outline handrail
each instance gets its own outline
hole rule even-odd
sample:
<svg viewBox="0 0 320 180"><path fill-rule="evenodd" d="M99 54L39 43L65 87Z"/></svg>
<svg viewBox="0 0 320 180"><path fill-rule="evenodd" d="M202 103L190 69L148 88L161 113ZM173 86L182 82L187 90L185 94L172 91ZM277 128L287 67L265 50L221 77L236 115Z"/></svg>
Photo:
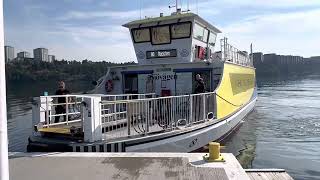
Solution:
<svg viewBox="0 0 320 180"><path fill-rule="evenodd" d="M214 114L215 110L216 91L203 93L183 95L160 97L154 97L155 93L141 94L107 95L100 96L98 95L66 95L42 96L37 106L40 117L43 121L42 127L50 128L59 125L67 125L78 122L75 126L81 125L85 140L88 140L88 137L95 137L90 140L119 138L140 135L147 135L157 133L172 131L182 127L188 128L197 124L207 122L214 118L208 118L208 114ZM92 129L101 128L101 135L89 133L84 126L93 126ZM60 97L66 98L66 103L53 103L54 98ZM57 111L54 106L64 106L64 111ZM138 99L129 99L130 96L139 95ZM100 113L96 113L89 115L90 112L96 112L97 109ZM73 101L68 101L69 98L73 98ZM149 99L147 95L153 95ZM98 123L90 123L91 120ZM108 99L102 101L101 98ZM61 117L64 117L62 122Z"/></svg>
<svg viewBox="0 0 320 180"><path fill-rule="evenodd" d="M248 54L234 47L230 44L227 42L227 38L224 38L220 40L221 47L221 51L222 59L224 62L231 62L235 64L251 67L253 66L252 62L252 58L250 58Z"/></svg>
<svg viewBox="0 0 320 180"><path fill-rule="evenodd" d="M212 92L201 93L195 94L182 95L174 96L170 96L158 97L143 99L137 99L121 100L108 101L104 100L99 103L111 103L115 101L120 102L136 102L145 100L149 100L164 99L176 98L181 97L190 97L203 95L216 94L216 91L214 91Z"/></svg>
<svg viewBox="0 0 320 180"><path fill-rule="evenodd" d="M44 96L40 96L40 98L43 97L57 98L58 97L93 97L98 96L103 97L107 97L124 96L137 96L142 95L146 96L155 95L155 93L147 93L145 94L116 94L118 95L109 94L105 95L107 94L75 94L59 95L52 95Z"/></svg>
<svg viewBox="0 0 320 180"><path fill-rule="evenodd" d="M193 94L187 95L171 96L152 98L140 99L122 100L100 101L101 119L102 132L106 135L107 138L112 138L125 137L139 135L146 135L150 133L164 132L175 130L178 126L178 122L185 122L184 126L187 128L199 123L203 123L209 120L208 115L214 113L215 96L216 92L208 92L206 93Z"/></svg>

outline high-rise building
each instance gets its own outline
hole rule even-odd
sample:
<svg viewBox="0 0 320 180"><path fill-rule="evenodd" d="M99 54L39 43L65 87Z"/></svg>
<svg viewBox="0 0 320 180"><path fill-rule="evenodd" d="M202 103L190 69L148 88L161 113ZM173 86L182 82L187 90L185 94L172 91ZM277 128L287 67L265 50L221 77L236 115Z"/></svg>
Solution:
<svg viewBox="0 0 320 180"><path fill-rule="evenodd" d="M29 52L23 51L18 53L17 54L17 59L20 60L24 60L26 58L30 58L30 56L31 56Z"/></svg>
<svg viewBox="0 0 320 180"><path fill-rule="evenodd" d="M4 46L5 54L5 61L6 63L11 61L14 60L14 48L10 46Z"/></svg>
<svg viewBox="0 0 320 180"><path fill-rule="evenodd" d="M263 63L263 53L261 52L257 52L253 53L253 61L254 67L256 67Z"/></svg>
<svg viewBox="0 0 320 180"><path fill-rule="evenodd" d="M55 61L55 56L53 55L48 55L48 61L51 62Z"/></svg>
<svg viewBox="0 0 320 180"><path fill-rule="evenodd" d="M34 56L34 60L37 61L43 61L47 62L49 61L48 56L48 49L44 48L38 48L33 50Z"/></svg>

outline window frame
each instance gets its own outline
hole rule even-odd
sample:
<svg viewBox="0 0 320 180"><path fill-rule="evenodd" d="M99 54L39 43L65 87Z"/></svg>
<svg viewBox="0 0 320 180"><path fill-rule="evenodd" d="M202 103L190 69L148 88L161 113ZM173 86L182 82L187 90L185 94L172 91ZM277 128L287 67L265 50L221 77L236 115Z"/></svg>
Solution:
<svg viewBox="0 0 320 180"><path fill-rule="evenodd" d="M131 35L133 42L138 44L140 43L144 43L149 42L153 45L158 45L171 44L172 42L172 40L181 39L185 39L190 38L193 34L193 25L192 21L183 21L185 22L180 22L168 24L158 25L151 26L145 27L132 28L131 31ZM159 43L153 43L152 40L152 28L161 27L163 26L169 26L170 42L168 43L163 43L157 44ZM171 29L173 25L186 24L190 24L190 27L189 36L177 38L173 38ZM136 30L140 30L141 29L149 29L149 34L150 40L148 41L140 41L138 43L134 37L134 33L132 33Z"/></svg>
<svg viewBox="0 0 320 180"><path fill-rule="evenodd" d="M217 36L217 34L212 31L209 31L208 44L208 45L213 46L217 45L216 44ZM212 33L215 37L214 45L210 44L210 40Z"/></svg>
<svg viewBox="0 0 320 180"><path fill-rule="evenodd" d="M131 35L134 42L135 43L140 43L151 42L151 29L148 27L143 27L139 28L132 28L131 31ZM138 30L142 30L143 29L148 29L149 31L149 40L145 41L141 41L137 42L134 35L134 31Z"/></svg>
<svg viewBox="0 0 320 180"><path fill-rule="evenodd" d="M171 27L171 24L167 24L163 25L153 26L149 27L150 29L150 40L152 45L158 45L171 44L172 40L171 35L171 29L170 31ZM166 27L164 26L168 26L169 30L169 42L161 43L154 43L153 41L152 34L152 30L153 28Z"/></svg>
<svg viewBox="0 0 320 180"><path fill-rule="evenodd" d="M203 27L203 37L202 35L203 39L201 39L197 37L193 36L196 34L193 33L192 35L194 39L195 37L195 39L205 43L208 43L210 34L211 31L202 25L196 22L195 21L195 26L194 27L197 25L201 27L202 29ZM204 40L204 34L206 29L207 33L207 38L208 39Z"/></svg>
<svg viewBox="0 0 320 180"><path fill-rule="evenodd" d="M170 27L171 39L175 40L176 39L181 39L190 38L192 34L192 26L193 28L192 23L191 21L184 21L186 22L181 22L170 24ZM171 29L173 25L181 25L182 24L190 24L190 26L189 35L185 37L175 38L172 37L172 34Z"/></svg>

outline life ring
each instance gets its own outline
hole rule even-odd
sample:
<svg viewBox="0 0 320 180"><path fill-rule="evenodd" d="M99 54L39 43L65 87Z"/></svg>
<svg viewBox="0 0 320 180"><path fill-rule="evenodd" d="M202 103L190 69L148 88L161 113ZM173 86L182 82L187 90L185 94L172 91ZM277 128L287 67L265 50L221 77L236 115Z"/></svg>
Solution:
<svg viewBox="0 0 320 180"><path fill-rule="evenodd" d="M112 80L108 80L105 84L105 88L106 92L111 92L113 89L113 81Z"/></svg>

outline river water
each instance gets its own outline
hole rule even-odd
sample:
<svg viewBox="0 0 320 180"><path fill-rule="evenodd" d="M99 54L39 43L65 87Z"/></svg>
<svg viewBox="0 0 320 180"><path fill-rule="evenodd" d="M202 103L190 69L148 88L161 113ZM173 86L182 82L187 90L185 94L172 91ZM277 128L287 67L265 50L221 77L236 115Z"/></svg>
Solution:
<svg viewBox="0 0 320 180"><path fill-rule="evenodd" d="M259 98L255 110L245 119L240 128L227 139L224 143L225 147L223 151L233 153L241 163L244 168L281 168L285 169L296 179L320 179L320 76L310 76L303 79L293 80L282 80L266 79L258 82L258 92ZM27 137L32 133L31 122L31 97L43 94L43 91L48 91L50 95L54 92L55 86L54 82L43 82L41 83L18 83L20 84L9 83L7 88L8 120L9 151L26 151ZM79 92L89 90L91 87L90 83L84 82L66 84L72 92Z"/></svg>

